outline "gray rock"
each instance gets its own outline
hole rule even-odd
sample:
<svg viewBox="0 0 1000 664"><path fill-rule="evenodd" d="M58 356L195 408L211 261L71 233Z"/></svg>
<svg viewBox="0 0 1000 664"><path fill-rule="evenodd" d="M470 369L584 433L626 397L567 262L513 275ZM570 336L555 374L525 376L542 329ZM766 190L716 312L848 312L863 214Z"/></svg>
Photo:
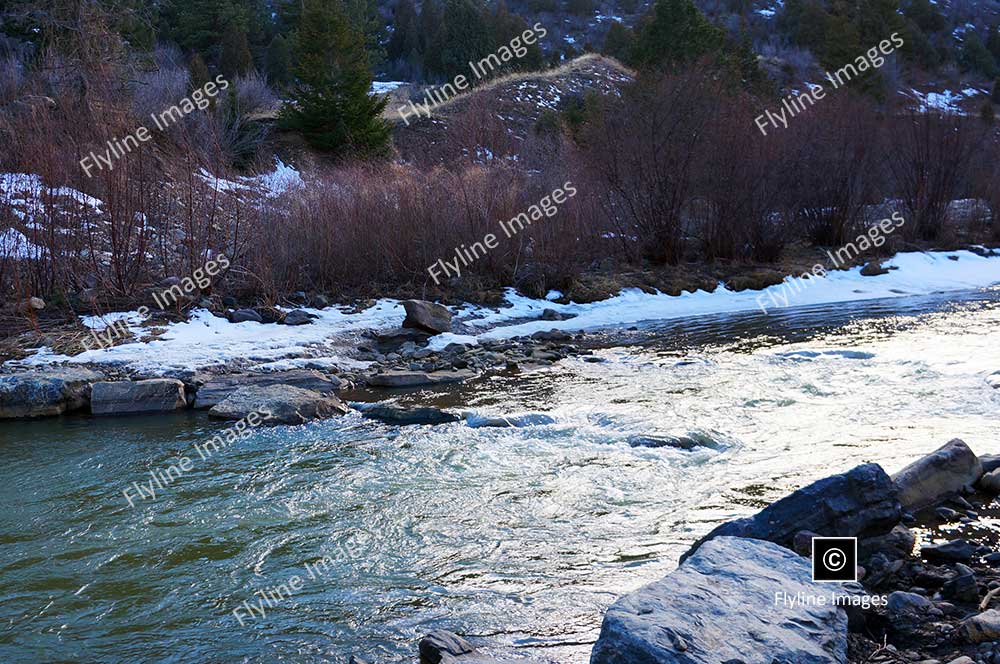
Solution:
<svg viewBox="0 0 1000 664"><path fill-rule="evenodd" d="M844 473L819 480L777 501L754 516L722 524L696 543L681 559L683 561L708 540L722 535L767 540L791 549L795 534L803 530L809 530L825 536L842 536L869 537L886 533L899 523L901 514L896 487L881 467L875 464L864 464Z"/></svg>
<svg viewBox="0 0 1000 664"><path fill-rule="evenodd" d="M439 304L418 300L407 300L402 303L406 312L406 316L403 323L403 327L421 329L435 334L451 331L452 315L447 308Z"/></svg>
<svg viewBox="0 0 1000 664"><path fill-rule="evenodd" d="M979 456L985 474L998 469L1000 469L1000 454L988 454Z"/></svg>
<svg viewBox="0 0 1000 664"><path fill-rule="evenodd" d="M993 494L1000 494L1000 469L997 469L985 474L980 478L979 483L980 488Z"/></svg>
<svg viewBox="0 0 1000 664"><path fill-rule="evenodd" d="M964 636L972 643L980 643L996 641L1000 640L1000 611L995 609L991 609L969 618L962 623L960 627Z"/></svg>
<svg viewBox="0 0 1000 664"><path fill-rule="evenodd" d="M891 624L898 631L904 633L912 632L921 626L926 618L926 614L935 607L930 600L916 593L897 591L890 594L887 601L887 613Z"/></svg>
<svg viewBox="0 0 1000 664"><path fill-rule="evenodd" d="M348 409L338 397L287 385L257 386L241 387L209 410L209 417L231 420L240 420L255 412L270 413L271 417L266 420L271 424L300 424L316 419L326 418L347 413Z"/></svg>
<svg viewBox="0 0 1000 664"><path fill-rule="evenodd" d="M480 415L469 411L465 416L468 426L475 428L500 428L511 427L515 428L553 424L557 421L551 416L541 413L529 413L518 415L490 417Z"/></svg>
<svg viewBox="0 0 1000 664"><path fill-rule="evenodd" d="M356 404L365 418L372 419L399 426L418 425L436 425L456 422L462 419L457 415L435 408L426 407L418 408L407 408L392 406L384 404Z"/></svg>
<svg viewBox="0 0 1000 664"><path fill-rule="evenodd" d="M117 415L170 412L187 407L184 383L178 379L162 378L134 381L96 382L93 386L91 400L91 412L95 415Z"/></svg>
<svg viewBox="0 0 1000 664"><path fill-rule="evenodd" d="M253 322L262 323L264 318L256 311L252 309L240 309L230 313L228 316L229 321L232 323Z"/></svg>
<svg viewBox="0 0 1000 664"><path fill-rule="evenodd" d="M572 339L572 335L561 330L554 330L534 332L531 336L532 339L544 341L559 341L557 342L569 341Z"/></svg>
<svg viewBox="0 0 1000 664"><path fill-rule="evenodd" d="M293 370L264 374L233 374L209 377L197 390L194 407L198 409L209 408L217 404L241 387L279 385L287 385L324 394L332 394L343 388L343 381L334 376L327 376L315 370Z"/></svg>
<svg viewBox="0 0 1000 664"><path fill-rule="evenodd" d="M453 657L458 657L475 652L475 647L460 636L444 630L435 630L419 641L420 664L439 664L451 662Z"/></svg>
<svg viewBox="0 0 1000 664"><path fill-rule="evenodd" d="M882 266L879 261L873 261L866 264L862 269L860 273L863 276L878 276L888 274L890 270Z"/></svg>
<svg viewBox="0 0 1000 664"><path fill-rule="evenodd" d="M783 548L768 542L731 537L719 537L707 542L672 574L618 600L608 609L590 659L591 664L721 664L729 661L750 664L785 662L820 664L844 664L847 660L847 617L843 610L829 605L803 606L775 601L775 595L829 595L838 585L812 583L810 562Z"/></svg>
<svg viewBox="0 0 1000 664"><path fill-rule="evenodd" d="M30 314L42 310L47 306L43 299L36 297L30 297L15 303L14 308L15 312L19 314Z"/></svg>
<svg viewBox="0 0 1000 664"><path fill-rule="evenodd" d="M967 567L968 572L960 572L943 584L941 591L942 596L948 600L966 603L978 603L980 598L978 587L975 576Z"/></svg>
<svg viewBox="0 0 1000 664"><path fill-rule="evenodd" d="M901 559L910 556L913 552L916 541L916 535L905 526L900 524L896 526L887 534L873 537L860 539L858 546L860 561L866 561L874 554L881 553L891 560Z"/></svg>
<svg viewBox="0 0 1000 664"><path fill-rule="evenodd" d="M725 445L706 431L692 431L683 435L659 434L638 434L630 435L626 440L631 447L659 448L666 447L688 451L699 448L721 449Z"/></svg>
<svg viewBox="0 0 1000 664"><path fill-rule="evenodd" d="M319 317L300 309L296 309L287 313L282 322L286 325L295 326L311 324L314 319Z"/></svg>
<svg viewBox="0 0 1000 664"><path fill-rule="evenodd" d="M105 379L103 375L89 370L73 368L52 369L0 376L0 419L48 417L84 408L89 404L92 383Z"/></svg>
<svg viewBox="0 0 1000 664"><path fill-rule="evenodd" d="M390 371L368 377L368 384L377 387L402 388L460 382L477 376L475 372L464 370L425 373L412 371Z"/></svg>
<svg viewBox="0 0 1000 664"><path fill-rule="evenodd" d="M934 452L912 463L894 475L892 479L899 488L899 498L904 510L913 511L932 505L973 486L979 479L983 473L981 461L963 441L954 439Z"/></svg>
<svg viewBox="0 0 1000 664"><path fill-rule="evenodd" d="M943 544L922 546L921 551L921 555L929 561L934 562L967 562L972 559L974 552L972 545L962 539L955 539Z"/></svg>

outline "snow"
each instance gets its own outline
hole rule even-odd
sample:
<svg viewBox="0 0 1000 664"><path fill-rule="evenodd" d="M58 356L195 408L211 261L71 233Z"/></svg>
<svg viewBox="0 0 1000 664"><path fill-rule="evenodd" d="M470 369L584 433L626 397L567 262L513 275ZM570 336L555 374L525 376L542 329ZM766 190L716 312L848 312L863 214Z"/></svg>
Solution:
<svg viewBox="0 0 1000 664"><path fill-rule="evenodd" d="M214 189L223 192L237 194L244 192L258 192L269 198L274 198L292 189L303 188L305 184L299 171L276 158L276 162L273 171L255 176L241 176L236 180L218 178L202 167L197 174Z"/></svg>
<svg viewBox="0 0 1000 664"><path fill-rule="evenodd" d="M958 92L953 92L948 89L938 92L932 92L922 93L912 88L910 94L919 104L919 112L926 112L931 109L948 113L963 114L958 104L964 100L980 94L979 90L970 87Z"/></svg>
<svg viewBox="0 0 1000 664"><path fill-rule="evenodd" d="M804 280L793 277L762 291L734 292L721 286L711 293L705 291L685 292L678 296L629 289L603 301L586 304L559 304L554 290L543 299L527 298L510 289L507 293L508 307L492 308L473 305L453 307L457 332L433 336L430 347L438 350L452 343L475 344L486 339L503 339L556 329L570 332L705 315L761 311L762 305L771 311L781 308L901 297L986 288L1000 283L1000 257L985 258L969 251L946 252L899 254L883 265L898 268L878 277L861 277L860 267L828 273L827 277ZM172 369L195 369L246 358L260 371L323 365L351 367L348 356L357 343L356 337L362 330L382 330L400 326L406 314L398 300L383 299L364 311L349 313L335 307L309 311L319 317L311 325L283 326L249 322L233 324L204 310L195 310L189 321L170 324L159 338L146 342L133 342L106 349L94 349L69 358L45 348L26 359L9 362L14 366L35 366L57 362L117 364L154 375ZM137 312L84 319L89 328L119 319L134 320ZM545 308L573 316L566 320L538 320Z"/></svg>
<svg viewBox="0 0 1000 664"><path fill-rule="evenodd" d="M81 323L85 326L96 331L100 331L120 321L125 321L134 330L145 318L137 311L132 312L118 312L87 316L80 316Z"/></svg>
<svg viewBox="0 0 1000 664"><path fill-rule="evenodd" d="M10 228L0 231L0 259L8 258L19 259L33 259L42 257L47 253L45 249L31 243L25 235L15 229Z"/></svg>

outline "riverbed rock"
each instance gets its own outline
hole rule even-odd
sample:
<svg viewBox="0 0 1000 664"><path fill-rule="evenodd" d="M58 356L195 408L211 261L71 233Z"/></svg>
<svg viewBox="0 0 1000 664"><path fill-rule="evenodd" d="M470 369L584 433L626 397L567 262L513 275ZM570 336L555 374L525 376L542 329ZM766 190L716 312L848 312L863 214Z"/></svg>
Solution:
<svg viewBox="0 0 1000 664"><path fill-rule="evenodd" d="M416 371L389 371L368 377L368 384L376 387L403 388L459 382L476 377L477 373L467 370L455 370L453 371L439 371L427 373Z"/></svg>
<svg viewBox="0 0 1000 664"><path fill-rule="evenodd" d="M998 469L1000 469L1000 454L986 454L979 456L983 469L984 473L988 473Z"/></svg>
<svg viewBox="0 0 1000 664"><path fill-rule="evenodd" d="M91 385L106 378L101 374L90 370L75 368L60 368L43 370L0 376L0 419L49 417L84 408L90 403Z"/></svg>
<svg viewBox="0 0 1000 664"><path fill-rule="evenodd" d="M590 659L591 664L719 664L736 661L746 664L771 664L775 662L809 662L813 664L844 664L846 660L848 619L843 610L829 605L803 606L775 601L775 595L830 595L835 585L813 583L809 561L786 549L766 541L722 536L705 543L672 574L618 600L608 609Z"/></svg>
<svg viewBox="0 0 1000 664"><path fill-rule="evenodd" d="M963 539L955 539L945 543L934 545L927 545L920 548L921 555L929 561L934 562L967 562L971 560L975 552L974 547Z"/></svg>
<svg viewBox="0 0 1000 664"><path fill-rule="evenodd" d="M287 385L324 394L332 394L343 388L343 382L335 376L327 376L315 370L292 370L262 374L232 374L208 377L197 390L194 408L199 409L210 408L223 400L241 387L279 385Z"/></svg>
<svg viewBox="0 0 1000 664"><path fill-rule="evenodd" d="M878 536L860 539L858 544L859 560L863 563L876 554L881 554L890 560L897 560L906 558L912 554L916 540L916 535L908 528L901 524L896 526L888 533Z"/></svg>
<svg viewBox="0 0 1000 664"><path fill-rule="evenodd" d="M451 632L444 630L435 630L419 641L420 664L446 664L455 658L475 652L475 647L465 639Z"/></svg>
<svg viewBox="0 0 1000 664"><path fill-rule="evenodd" d="M332 394L325 394L288 385L270 385L241 387L209 410L209 417L231 420L240 420L255 412L271 412L268 424L301 424L312 420L331 417L344 414L349 410L338 397Z"/></svg>
<svg viewBox="0 0 1000 664"><path fill-rule="evenodd" d="M256 311L252 309L239 309L228 314L228 320L232 323L253 322L262 323L264 318Z"/></svg>
<svg viewBox="0 0 1000 664"><path fill-rule="evenodd" d="M465 415L467 425L472 428L505 428L509 427L517 428L555 424L555 417L542 413L526 413L517 415L501 416L486 416L468 411Z"/></svg>
<svg viewBox="0 0 1000 664"><path fill-rule="evenodd" d="M1000 611L994 609L990 609L967 619L961 624L961 628L964 635L971 643L982 643L1000 640Z"/></svg>
<svg viewBox="0 0 1000 664"><path fill-rule="evenodd" d="M420 425L439 425L460 421L460 416L440 409L429 407L406 408L384 404L357 404L363 417L380 421L397 426Z"/></svg>
<svg viewBox="0 0 1000 664"><path fill-rule="evenodd" d="M166 378L135 381L96 382L93 386L91 398L91 412L95 415L120 415L170 412L185 408L187 404L185 396L184 384L181 380Z"/></svg>
<svg viewBox="0 0 1000 664"><path fill-rule="evenodd" d="M897 631L905 634L917 629L926 621L927 612L934 608L933 602L922 596L911 592L896 591L888 595L887 602L887 615L892 626Z"/></svg>
<svg viewBox="0 0 1000 664"><path fill-rule="evenodd" d="M421 300L406 300L402 302L406 315L402 327L422 329L435 334L451 331L452 323L452 313L442 305Z"/></svg>
<svg viewBox="0 0 1000 664"><path fill-rule="evenodd" d="M283 324L291 326L297 326L309 324L318 317L305 311L300 309L289 311L282 320Z"/></svg>
<svg viewBox="0 0 1000 664"><path fill-rule="evenodd" d="M1000 470L993 470L992 472L986 473L980 478L979 485L983 490L993 494L1000 494Z"/></svg>
<svg viewBox="0 0 1000 664"><path fill-rule="evenodd" d="M901 512L896 486L882 468L876 464L864 464L844 473L822 479L798 490L772 504L754 516L728 522L716 528L696 543L680 560L685 560L705 542L719 536L745 537L770 541L791 549L796 532L807 530L827 536L869 537L887 533L900 522Z"/></svg>
<svg viewBox="0 0 1000 664"><path fill-rule="evenodd" d="M23 315L28 314L32 314L38 311L45 309L46 305L43 299L36 297L31 297L15 303L14 307L15 313Z"/></svg>
<svg viewBox="0 0 1000 664"><path fill-rule="evenodd" d="M899 489L900 503L906 511L912 512L937 503L974 485L984 473L979 459L963 441L954 439L932 453L907 466L891 477Z"/></svg>
<svg viewBox="0 0 1000 664"><path fill-rule="evenodd" d="M860 274L867 277L872 276L879 276L887 274L891 271L883 266L880 261L872 261L868 263L861 269Z"/></svg>

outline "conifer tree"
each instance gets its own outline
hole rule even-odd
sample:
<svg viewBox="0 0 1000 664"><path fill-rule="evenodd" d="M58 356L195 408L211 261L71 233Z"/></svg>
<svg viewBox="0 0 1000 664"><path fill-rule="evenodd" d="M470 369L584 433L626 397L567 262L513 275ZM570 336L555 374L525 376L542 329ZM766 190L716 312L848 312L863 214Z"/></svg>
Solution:
<svg viewBox="0 0 1000 664"><path fill-rule="evenodd" d="M253 70L253 60L249 48L246 31L234 21L227 28L223 36L219 65L220 70L227 79L232 80Z"/></svg>
<svg viewBox="0 0 1000 664"><path fill-rule="evenodd" d="M291 49L287 39L279 34L272 40L267 49L265 61L265 69L270 83L278 87L283 87L290 81L292 68L291 55Z"/></svg>
<svg viewBox="0 0 1000 664"><path fill-rule="evenodd" d="M722 30L711 24L690 0L656 0L651 10L639 23L633 61L637 67L665 67L689 62L722 47L725 40Z"/></svg>
<svg viewBox="0 0 1000 664"><path fill-rule="evenodd" d="M308 142L318 149L338 155L351 154L370 155L380 153L386 148L389 137L389 126L381 117L388 98L369 95L372 79L361 34L351 26L343 5L337 0L304 0L296 37L294 79L290 92L291 101L283 107L280 118L282 127L301 132Z"/></svg>

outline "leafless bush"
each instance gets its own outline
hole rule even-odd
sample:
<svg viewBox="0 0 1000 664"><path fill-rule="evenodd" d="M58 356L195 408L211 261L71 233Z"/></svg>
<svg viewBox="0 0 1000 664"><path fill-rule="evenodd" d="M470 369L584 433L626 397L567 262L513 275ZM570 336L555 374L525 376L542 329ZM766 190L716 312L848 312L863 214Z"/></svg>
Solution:
<svg viewBox="0 0 1000 664"><path fill-rule="evenodd" d="M186 67L168 61L150 71L139 71L134 74L135 80L132 88L133 108L136 116L141 119L148 119L151 115L158 114L177 104L189 94L190 80L189 72Z"/></svg>

